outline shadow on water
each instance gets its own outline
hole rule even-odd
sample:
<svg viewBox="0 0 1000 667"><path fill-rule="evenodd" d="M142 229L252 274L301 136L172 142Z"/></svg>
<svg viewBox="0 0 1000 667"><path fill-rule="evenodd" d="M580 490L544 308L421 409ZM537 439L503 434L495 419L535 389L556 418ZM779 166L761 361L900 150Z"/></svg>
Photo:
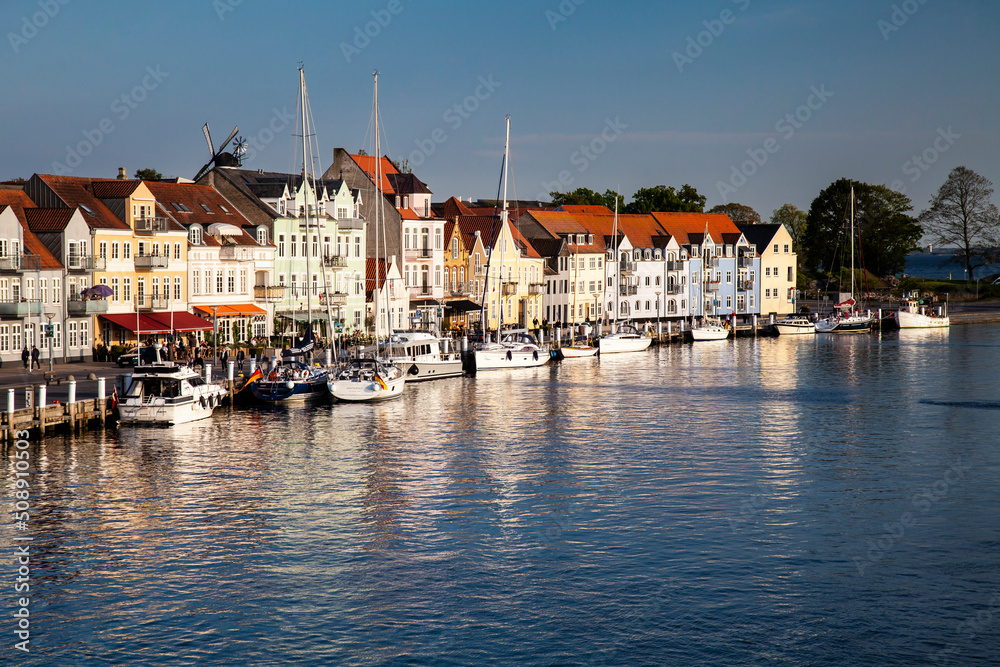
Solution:
<svg viewBox="0 0 1000 667"><path fill-rule="evenodd" d="M1000 402L990 401L937 401L924 399L918 402L922 404L945 407L952 407L976 409L991 410L1000 410Z"/></svg>

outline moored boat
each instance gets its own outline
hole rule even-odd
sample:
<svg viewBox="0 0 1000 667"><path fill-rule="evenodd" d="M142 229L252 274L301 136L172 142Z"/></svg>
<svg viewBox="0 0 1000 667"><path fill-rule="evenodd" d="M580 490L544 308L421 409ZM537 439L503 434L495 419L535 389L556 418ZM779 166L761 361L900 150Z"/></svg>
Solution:
<svg viewBox="0 0 1000 667"><path fill-rule="evenodd" d="M900 329L913 329L946 328L950 326L950 318L947 314L946 307L938 307L937 312L926 306L921 306L917 299L905 299L896 314L896 319Z"/></svg>
<svg viewBox="0 0 1000 667"><path fill-rule="evenodd" d="M599 347L591 345L584 339L576 341L571 345L560 347L559 350L564 358L580 358L593 357L598 353Z"/></svg>
<svg viewBox="0 0 1000 667"><path fill-rule="evenodd" d="M549 350L539 343L527 329L514 329L506 332L499 343L487 344L475 351L476 371L512 368L524 368L540 366L546 364L550 358Z"/></svg>
<svg viewBox="0 0 1000 667"><path fill-rule="evenodd" d="M612 333L600 338L598 342L600 355L643 351L650 347L652 339L638 331L634 325L622 322L616 325L616 330Z"/></svg>
<svg viewBox="0 0 1000 667"><path fill-rule="evenodd" d="M346 402L373 402L397 398L402 395L407 377L400 367L392 363L370 358L356 358L328 380L328 391L338 400Z"/></svg>
<svg viewBox="0 0 1000 667"><path fill-rule="evenodd" d="M816 333L816 324L806 316L800 315L789 315L777 321L773 325L776 332L780 335L810 335Z"/></svg>
<svg viewBox="0 0 1000 667"><path fill-rule="evenodd" d="M250 384L250 391L257 400L270 403L290 401L302 401L322 398L328 395L327 386L328 371L318 367L310 367L297 358L297 355L290 355L274 365L262 379Z"/></svg>
<svg viewBox="0 0 1000 667"><path fill-rule="evenodd" d="M729 328L714 318L706 318L705 322L691 330L692 341L711 341L724 340L728 338L730 334Z"/></svg>
<svg viewBox="0 0 1000 667"><path fill-rule="evenodd" d="M186 366L159 359L159 346L157 346L157 360L151 363L141 364L134 369L130 383L118 405L120 423L138 425L175 425L207 418L226 396L226 389L219 383L206 382L197 372Z"/></svg>
<svg viewBox="0 0 1000 667"><path fill-rule="evenodd" d="M440 338L428 331L418 330L404 330L395 332L391 337L388 344L388 359L399 366L407 376L409 382L460 376L464 373L461 353L453 350L445 351L444 347L451 342Z"/></svg>

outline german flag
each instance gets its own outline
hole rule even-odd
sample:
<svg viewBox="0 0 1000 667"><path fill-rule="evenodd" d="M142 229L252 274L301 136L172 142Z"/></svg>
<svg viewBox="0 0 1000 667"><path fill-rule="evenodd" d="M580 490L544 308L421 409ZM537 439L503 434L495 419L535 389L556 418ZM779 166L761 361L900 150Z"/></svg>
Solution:
<svg viewBox="0 0 1000 667"><path fill-rule="evenodd" d="M241 386L239 391L241 391L251 384L263 378L263 374L259 366L247 379L243 385Z"/></svg>
<svg viewBox="0 0 1000 667"><path fill-rule="evenodd" d="M380 385L383 390L388 391L388 387L384 380L383 380L379 374L375 373L374 376L375 381Z"/></svg>

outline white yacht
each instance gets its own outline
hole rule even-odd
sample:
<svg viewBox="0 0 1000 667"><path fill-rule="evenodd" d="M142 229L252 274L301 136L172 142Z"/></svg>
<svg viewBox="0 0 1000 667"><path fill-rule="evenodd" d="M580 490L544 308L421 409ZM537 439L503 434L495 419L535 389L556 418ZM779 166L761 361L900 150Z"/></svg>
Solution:
<svg viewBox="0 0 1000 667"><path fill-rule="evenodd" d="M729 328L714 318L707 318L701 325L692 329L691 333L693 341L711 341L724 340L728 338L730 334Z"/></svg>
<svg viewBox="0 0 1000 667"><path fill-rule="evenodd" d="M461 353L447 348L451 343L451 339L442 339L425 330L406 330L395 332L390 338L387 352L389 360L401 367L409 382L460 376L464 372Z"/></svg>
<svg viewBox="0 0 1000 667"><path fill-rule="evenodd" d="M616 327L616 331L599 339L598 343L600 355L642 351L650 347L652 339L638 331L634 325L626 323L618 323Z"/></svg>
<svg viewBox="0 0 1000 667"><path fill-rule="evenodd" d="M177 363L159 360L160 347L156 345L156 361L136 366L123 396L118 405L119 420L123 424L171 425L185 423L209 417L226 396L226 390L221 383L206 382L195 370Z"/></svg>
<svg viewBox="0 0 1000 667"><path fill-rule="evenodd" d="M804 335L816 333L816 326L814 322L807 317L802 315L789 315L777 321L773 325L778 335Z"/></svg>
<svg viewBox="0 0 1000 667"><path fill-rule="evenodd" d="M538 343L534 336L526 329L514 329L506 332L499 343L490 343L475 351L476 371L512 368L523 368L540 366L546 364L550 358L548 349Z"/></svg>
<svg viewBox="0 0 1000 667"><path fill-rule="evenodd" d="M407 377L397 365L370 358L357 358L328 380L328 389L337 400L348 402L372 402L398 398L402 395Z"/></svg>

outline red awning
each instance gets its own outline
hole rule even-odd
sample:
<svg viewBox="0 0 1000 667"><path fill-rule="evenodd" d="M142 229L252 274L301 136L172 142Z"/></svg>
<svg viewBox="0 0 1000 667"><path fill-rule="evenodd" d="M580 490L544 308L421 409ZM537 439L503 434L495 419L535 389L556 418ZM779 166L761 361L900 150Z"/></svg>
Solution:
<svg viewBox="0 0 1000 667"><path fill-rule="evenodd" d="M209 331L213 329L213 324L193 314L183 311L175 311L172 313L168 312L149 313L148 318L155 321L169 329L172 327L174 331L181 332L204 331Z"/></svg>
<svg viewBox="0 0 1000 667"><path fill-rule="evenodd" d="M126 313L122 314L108 314L100 315L100 317L127 330L141 334L161 334L170 333L169 325L165 326L145 315L141 314L137 315L133 313Z"/></svg>

